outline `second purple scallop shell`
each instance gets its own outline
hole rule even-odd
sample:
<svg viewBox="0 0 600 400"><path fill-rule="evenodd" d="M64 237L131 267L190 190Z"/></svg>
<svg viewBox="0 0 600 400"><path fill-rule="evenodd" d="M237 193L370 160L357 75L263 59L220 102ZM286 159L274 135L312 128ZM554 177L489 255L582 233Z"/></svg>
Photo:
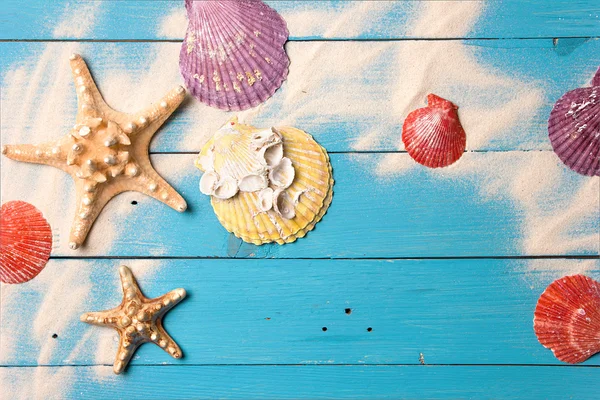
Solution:
<svg viewBox="0 0 600 400"><path fill-rule="evenodd" d="M551 112L548 123L549 137L554 150L564 164L580 174L590 176L600 176L600 67L592 80L592 86L573 90L566 93L557 101Z"/></svg>
<svg viewBox="0 0 600 400"><path fill-rule="evenodd" d="M189 23L180 54L180 69L189 91L200 101L210 106L225 110L239 111L254 107L270 98L287 77L289 62L284 46L289 34L285 21L277 12L259 0L227 0L223 1L201 0L185 0Z"/></svg>

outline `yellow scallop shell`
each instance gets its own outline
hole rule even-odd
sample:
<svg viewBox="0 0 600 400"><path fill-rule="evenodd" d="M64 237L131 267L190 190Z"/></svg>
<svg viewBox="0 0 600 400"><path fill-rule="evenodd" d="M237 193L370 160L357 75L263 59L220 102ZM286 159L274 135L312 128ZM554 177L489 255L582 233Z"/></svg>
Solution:
<svg viewBox="0 0 600 400"><path fill-rule="evenodd" d="M334 183L330 161L326 150L315 141L312 136L301 130L291 127L276 128L283 138L283 154L292 161L295 171L295 176L291 185L285 190L295 206L295 216L290 219L285 219L272 210L262 211L260 207L258 192L238 192L235 196L224 200L211 196L211 204L221 224L229 231L246 242L258 245L274 242L281 244L294 242L298 238L304 237L324 216L332 200ZM195 163L198 168L204 171L200 159L212 150L214 155L214 166L231 165L232 158L241 165L241 169L252 170L255 166L248 160L247 147L253 134L265 130L238 123L236 118L228 122L228 128L236 131L239 135L215 136L204 146Z"/></svg>

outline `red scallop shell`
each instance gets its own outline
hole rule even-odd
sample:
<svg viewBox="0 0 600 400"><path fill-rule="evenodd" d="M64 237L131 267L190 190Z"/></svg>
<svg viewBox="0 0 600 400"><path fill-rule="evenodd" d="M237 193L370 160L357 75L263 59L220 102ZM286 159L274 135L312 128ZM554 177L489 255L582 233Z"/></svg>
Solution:
<svg viewBox="0 0 600 400"><path fill-rule="evenodd" d="M554 355L561 361L573 364L584 361L596 353L600 352L600 283L588 277L581 275L574 275L561 278L551 283L539 298L534 315L534 329L540 343L553 351Z"/></svg>
<svg viewBox="0 0 600 400"><path fill-rule="evenodd" d="M2 205L0 212L0 281L11 284L26 282L38 275L48 262L52 246L52 234L51 227L38 209L31 204L21 201L11 201Z"/></svg>
<svg viewBox="0 0 600 400"><path fill-rule="evenodd" d="M433 94L429 94L427 98L429 106L412 111L407 117L403 125L402 140L409 155L417 162L428 167L435 168L449 166L458 160L464 152L466 147L466 135L457 115L458 107L451 102Z"/></svg>

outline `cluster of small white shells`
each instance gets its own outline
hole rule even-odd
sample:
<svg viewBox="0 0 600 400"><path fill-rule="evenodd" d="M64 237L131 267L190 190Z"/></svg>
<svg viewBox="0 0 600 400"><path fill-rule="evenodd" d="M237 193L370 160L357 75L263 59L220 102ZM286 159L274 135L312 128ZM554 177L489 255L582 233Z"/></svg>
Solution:
<svg viewBox="0 0 600 400"><path fill-rule="evenodd" d="M250 143L250 149L259 163L260 169L247 174L237 179L235 177L217 173L214 168L214 147L204 156L200 158L200 163L205 172L200 181L200 191L204 194L223 200L232 198L239 192L258 192L259 203L261 211L266 212L272 210L282 217L290 220L295 217L294 204L285 190L292 184L295 177L295 170L291 159L284 157L283 142L283 136L274 128L253 133ZM231 163L242 162L237 160L227 160ZM242 170L241 166L237 168L232 169Z"/></svg>

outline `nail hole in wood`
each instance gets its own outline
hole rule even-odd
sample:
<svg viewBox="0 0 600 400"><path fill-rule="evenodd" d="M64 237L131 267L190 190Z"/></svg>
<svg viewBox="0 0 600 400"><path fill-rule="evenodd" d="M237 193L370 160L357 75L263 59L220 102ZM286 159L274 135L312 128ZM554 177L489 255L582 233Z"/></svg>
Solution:
<svg viewBox="0 0 600 400"><path fill-rule="evenodd" d="M322 331L325 332L327 331L327 327L322 327Z"/></svg>
<svg viewBox="0 0 600 400"><path fill-rule="evenodd" d="M370 328L369 326L367 329L368 332L371 332L372 330L371 326Z"/></svg>
<svg viewBox="0 0 600 400"><path fill-rule="evenodd" d="M352 313L352 309L350 308L346 308L345 310L345 314L350 315Z"/></svg>
<svg viewBox="0 0 600 400"><path fill-rule="evenodd" d="M134 200L134 201L131 202L132 205L137 205L138 203L138 202Z"/></svg>
<svg viewBox="0 0 600 400"><path fill-rule="evenodd" d="M56 339L58 336L55 332L52 336L53 339Z"/></svg>

